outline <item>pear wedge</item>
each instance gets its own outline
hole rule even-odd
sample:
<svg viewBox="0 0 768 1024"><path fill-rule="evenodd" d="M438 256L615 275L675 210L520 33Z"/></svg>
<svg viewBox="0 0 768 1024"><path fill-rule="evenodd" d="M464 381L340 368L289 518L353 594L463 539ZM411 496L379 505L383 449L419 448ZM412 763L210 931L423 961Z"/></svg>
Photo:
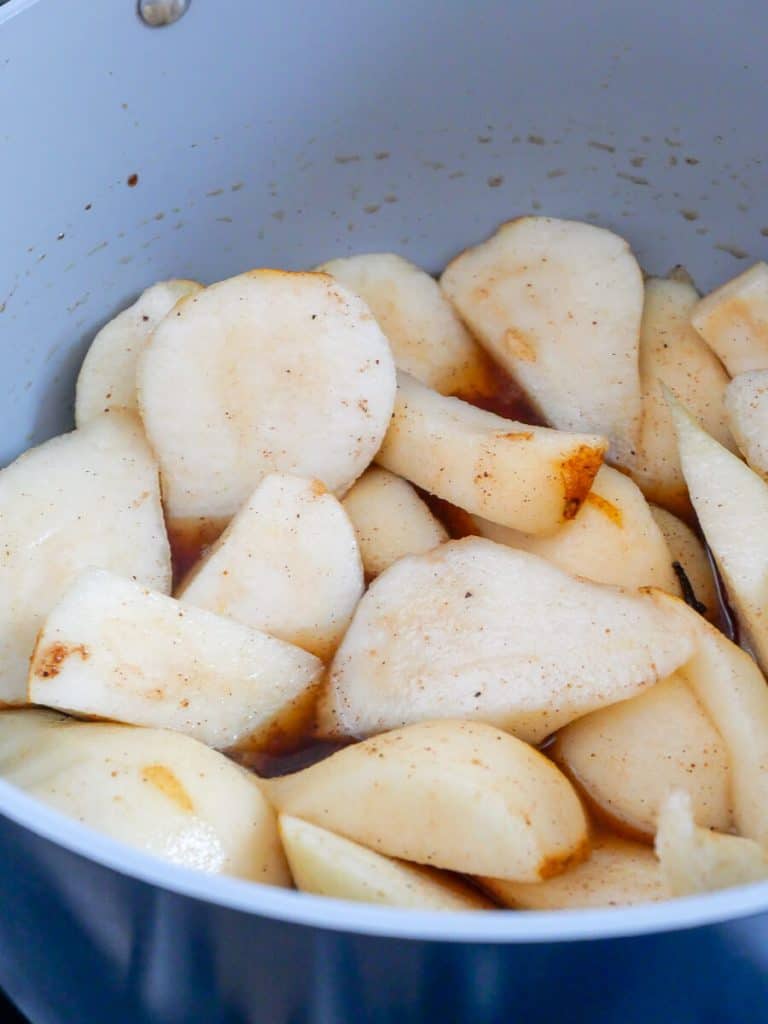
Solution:
<svg viewBox="0 0 768 1024"><path fill-rule="evenodd" d="M740 450L753 470L761 475L764 479L768 479L768 369L747 372L736 377L730 383L726 392L726 405L730 428Z"/></svg>
<svg viewBox="0 0 768 1024"><path fill-rule="evenodd" d="M760 262L726 283L702 299L692 311L691 324L721 360L732 377L753 370L768 369L768 264Z"/></svg>

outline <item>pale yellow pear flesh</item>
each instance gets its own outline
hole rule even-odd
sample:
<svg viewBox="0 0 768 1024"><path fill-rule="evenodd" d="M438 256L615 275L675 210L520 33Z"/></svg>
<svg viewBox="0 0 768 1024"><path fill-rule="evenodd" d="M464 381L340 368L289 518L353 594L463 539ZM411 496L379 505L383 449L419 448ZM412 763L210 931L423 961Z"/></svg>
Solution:
<svg viewBox="0 0 768 1024"><path fill-rule="evenodd" d="M622 463L628 462L640 441L641 395L638 361L638 343L643 301L642 273L626 242L611 232L585 223L541 217L524 217L503 225L490 239L460 254L448 265L441 278L441 286L475 336L521 385L547 422L560 429L596 433L610 438L613 458Z"/></svg>
<svg viewBox="0 0 768 1024"><path fill-rule="evenodd" d="M463 509L497 523L536 534L550 533L575 515L588 493L601 464L606 442L594 435L572 434L519 423L477 408L458 399L444 397L400 371L393 417L376 460L377 464Z"/></svg>
<svg viewBox="0 0 768 1024"><path fill-rule="evenodd" d="M478 879L483 888L500 904L514 909L549 910L628 906L660 901L671 895L657 858L648 846L605 833L592 837L590 855L588 859L557 876L537 883L524 883L488 878Z"/></svg>
<svg viewBox="0 0 768 1024"><path fill-rule="evenodd" d="M478 517L473 518L479 535L496 542L543 557L564 571L598 582L627 587L656 586L675 594L680 592L679 582L672 567L673 557L640 489L624 474L608 466L602 466L586 499L574 519L550 536L540 537L496 525Z"/></svg>
<svg viewBox="0 0 768 1024"><path fill-rule="evenodd" d="M393 253L372 253L331 260L316 269L329 274L363 299L372 312L390 344L397 367L439 392L448 395L472 393L483 388L487 371L487 360L482 350L463 324L433 277L405 259Z"/></svg>
<svg viewBox="0 0 768 1024"><path fill-rule="evenodd" d="M171 732L109 724L79 722L51 712L29 710L0 712L0 776L59 811L100 832L174 864L214 874L225 874L277 886L290 886L290 877L279 839L275 814L260 790L257 780L216 752L190 738Z"/></svg>
<svg viewBox="0 0 768 1024"><path fill-rule="evenodd" d="M93 565L129 576L150 587L164 591L170 590L171 576L170 552L161 507L157 465L136 419L121 413L99 415L84 427L28 451L0 473L0 703L17 704L26 702L26 675L36 636L48 612L81 571Z"/></svg>
<svg viewBox="0 0 768 1024"><path fill-rule="evenodd" d="M193 281L181 280L170 280L160 282L146 289L132 305L125 309L101 329L92 342L81 367L77 382L75 416L77 425L81 426L101 413L119 410L137 413L136 372L139 357L148 344L156 325L171 311L178 301L201 290L202 286Z"/></svg>
<svg viewBox="0 0 768 1024"><path fill-rule="evenodd" d="M319 712L320 729L331 735L366 736L410 723L437 718L465 718L489 722L534 744L589 711L636 695L686 662L694 651L694 630L668 623L648 596L573 578L539 557L474 536L442 545L426 555L403 558L375 579L362 599L333 662Z"/></svg>
<svg viewBox="0 0 768 1024"><path fill-rule="evenodd" d="M768 369L747 372L734 378L729 385L726 394L726 404L730 428L740 450L753 470L761 475L764 479L768 479Z"/></svg>
<svg viewBox="0 0 768 1024"><path fill-rule="evenodd" d="M727 888L768 879L768 857L764 849L753 840L713 831L697 825L689 795L681 791L671 791L661 810L655 844L665 882L672 896L684 896Z"/></svg>
<svg viewBox="0 0 768 1024"><path fill-rule="evenodd" d="M729 599L735 610L742 629L763 667L768 666L768 534L764 526L768 520L768 484L738 457L726 449L700 428L682 406L670 399L678 440L683 470L699 523L728 589Z"/></svg>
<svg viewBox="0 0 768 1024"><path fill-rule="evenodd" d="M425 552L448 540L448 534L444 527L435 517L410 483L379 466L371 466L344 496L342 504L354 527L366 576L371 580L403 556Z"/></svg>
<svg viewBox="0 0 768 1024"><path fill-rule="evenodd" d="M51 611L40 633L30 667L29 700L35 703L78 714L145 726L175 729L220 750L243 745L256 746L309 699L318 684L323 663L303 650L221 616L189 606L110 573L92 569L80 576Z"/></svg>
<svg viewBox="0 0 768 1024"><path fill-rule="evenodd" d="M706 431L727 448L733 448L724 405L724 397L729 378L721 363L690 325L690 315L699 295L692 286L678 281L651 278L645 284L645 299L640 338L640 370L643 398L643 417L641 439L636 458L630 464L633 477L649 499L680 514L689 515L690 507L685 480L681 469L672 416L664 396L664 385L686 407Z"/></svg>
<svg viewBox="0 0 768 1024"><path fill-rule="evenodd" d="M751 370L768 369L768 264L760 262L726 283L702 299L692 311L691 321L693 326L721 360L732 377Z"/></svg>
<svg viewBox="0 0 768 1024"><path fill-rule="evenodd" d="M636 697L596 711L570 724L558 734L553 756L597 808L631 833L650 839L654 835L659 808L670 789L682 789L690 794L698 821L706 826L726 830L732 826L731 777L728 754L724 742L681 675L677 672Z"/></svg>
<svg viewBox="0 0 768 1024"><path fill-rule="evenodd" d="M176 595L182 602L211 611L299 646L325 660L333 654L345 631L363 591L363 569L354 529L339 501L319 482L283 474L271 474L262 481Z"/></svg>
<svg viewBox="0 0 768 1024"><path fill-rule="evenodd" d="M710 562L703 544L692 528L668 510L651 504L651 513L666 541L672 560L681 566L693 590L696 600L705 607L703 613L711 621L717 621L719 617L719 607L717 590Z"/></svg>
<svg viewBox="0 0 768 1024"><path fill-rule="evenodd" d="M390 858L310 823L282 814L279 819L280 835L295 885L299 890L323 896L408 909L461 911L494 909L494 904L468 885L446 873Z"/></svg>
<svg viewBox="0 0 768 1024"><path fill-rule="evenodd" d="M182 301L157 327L139 362L137 381L140 408L146 431L160 463L167 514L172 521L189 517L232 517L265 475L278 471L321 480L329 490L342 495L365 469L382 442L392 411L395 388L394 365L388 343L364 302L326 275L255 270L216 284Z"/></svg>
<svg viewBox="0 0 768 1024"><path fill-rule="evenodd" d="M530 746L486 724L454 721L427 722L386 733L347 748L296 774L265 781L267 795L280 812L310 822L389 856L460 872L533 881L554 875L587 854L587 821L579 799L564 775L543 755Z"/></svg>

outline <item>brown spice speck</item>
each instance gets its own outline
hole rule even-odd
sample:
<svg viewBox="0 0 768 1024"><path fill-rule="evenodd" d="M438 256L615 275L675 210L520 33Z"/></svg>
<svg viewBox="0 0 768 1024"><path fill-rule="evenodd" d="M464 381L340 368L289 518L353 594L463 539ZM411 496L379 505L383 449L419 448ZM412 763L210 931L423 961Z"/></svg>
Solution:
<svg viewBox="0 0 768 1024"><path fill-rule="evenodd" d="M127 177L126 183L130 188L136 187L139 181L139 175L136 173L132 173Z"/></svg>

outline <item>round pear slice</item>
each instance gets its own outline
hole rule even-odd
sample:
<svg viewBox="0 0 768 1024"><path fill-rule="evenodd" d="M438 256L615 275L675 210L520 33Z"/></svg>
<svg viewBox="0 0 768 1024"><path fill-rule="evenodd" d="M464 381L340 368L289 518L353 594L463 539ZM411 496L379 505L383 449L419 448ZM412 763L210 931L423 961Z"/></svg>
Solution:
<svg viewBox="0 0 768 1024"><path fill-rule="evenodd" d="M683 896L726 888L768 879L768 855L757 842L737 836L715 832L696 824L692 804L688 793L673 790L669 795L660 813L656 843L656 850L667 886L672 896Z"/></svg>
<svg viewBox="0 0 768 1024"><path fill-rule="evenodd" d="M18 704L26 702L26 677L36 635L47 613L81 571L92 565L121 573L155 589L168 592L171 580L170 554L160 501L157 465L136 419L119 413L101 415L82 428L30 450L0 472L0 703Z"/></svg>
<svg viewBox="0 0 768 1024"><path fill-rule="evenodd" d="M184 602L233 619L301 647L324 659L331 656L340 642L363 591L363 570L354 530L340 502L326 491L322 483L282 474L272 474L265 478L176 594Z"/></svg>
<svg viewBox="0 0 768 1024"><path fill-rule="evenodd" d="M569 576L541 558L475 537L445 543L428 554L401 559L373 582L359 604L350 627L334 659L320 710L320 728L329 734L365 736L413 722L443 717L483 720L535 744L580 715L635 695L686 662L694 650L694 629L668 622L646 594L628 592Z"/></svg>
<svg viewBox="0 0 768 1024"><path fill-rule="evenodd" d="M167 513L170 519L233 516L264 476L275 470L321 480L329 490L342 495L369 464L380 445L391 417L395 388L394 365L387 341L364 302L325 274L255 270L211 286L181 302L158 326L138 365L139 402L147 434L160 462Z"/></svg>
<svg viewBox="0 0 768 1024"><path fill-rule="evenodd" d="M343 506L355 530L366 576L371 580L400 558L412 554L421 554L448 540L448 533L408 482L384 469L373 465L352 487L343 500Z"/></svg>
<svg viewBox="0 0 768 1024"><path fill-rule="evenodd" d="M680 565L691 586L695 599L705 608L703 613L711 621L717 621L719 616L719 606L716 586L708 556L700 539L687 524L667 510L658 506L650 505L651 514L664 536L673 562Z"/></svg>
<svg viewBox="0 0 768 1024"><path fill-rule="evenodd" d="M296 774L264 782L268 796L280 812L303 819L386 855L465 873L533 881L552 876L587 855L587 822L580 802L568 780L545 756L521 741L486 724L458 721L422 723L375 737L339 751L323 761Z"/></svg>
<svg viewBox="0 0 768 1024"><path fill-rule="evenodd" d="M761 475L764 479L768 479L768 369L753 371L739 375L732 380L726 392L726 404L730 428L740 450L753 470Z"/></svg>
<svg viewBox="0 0 768 1024"><path fill-rule="evenodd" d="M592 837L590 855L588 859L553 878L534 884L487 878L477 879L483 888L500 904L516 909L547 910L626 906L658 901L670 897L669 891L656 856L647 846L606 833Z"/></svg>
<svg viewBox="0 0 768 1024"><path fill-rule="evenodd" d="M691 321L695 329L719 357L732 377L751 370L768 369L768 264L759 262L702 299L692 312Z"/></svg>
<svg viewBox="0 0 768 1024"><path fill-rule="evenodd" d="M619 823L630 833L652 840L660 806L670 789L682 789L690 794L698 820L709 827L726 830L732 827L729 757L724 742L680 674L674 674L638 696L592 713L570 724L558 734L553 755L567 773L608 818Z"/></svg>
<svg viewBox="0 0 768 1024"><path fill-rule="evenodd" d="M632 476L649 499L684 515L690 515L690 504L680 463L672 417L664 396L664 384L683 403L706 431L728 448L734 447L727 423L723 397L729 378L721 363L690 325L690 315L699 295L692 286L675 280L649 279L645 285L645 299L640 339L640 370L643 393L643 419L641 441L636 460L631 464Z"/></svg>
<svg viewBox="0 0 768 1024"><path fill-rule="evenodd" d="M148 343L156 326L173 308L179 300L200 291L202 286L191 280L170 280L158 283L145 290L137 300L102 328L94 339L83 362L77 381L75 416L77 425L81 426L101 413L117 410L138 412L136 392L136 370L138 359Z"/></svg>
<svg viewBox="0 0 768 1024"><path fill-rule="evenodd" d="M165 731L98 723L82 723L51 712L30 710L0 712L0 776L57 810L100 832L172 863L214 874L225 874L273 885L290 886L290 877L280 843L274 813L259 788L258 782L223 756L188 737Z"/></svg>
<svg viewBox="0 0 768 1024"><path fill-rule="evenodd" d="M475 517L474 522L480 535L496 542L546 558L564 571L598 582L628 587L656 586L675 594L680 594L679 582L672 566L673 560L663 535L653 518L647 502L637 485L625 475L608 466L602 466L576 517L550 536L535 536L506 528Z"/></svg>
<svg viewBox="0 0 768 1024"><path fill-rule="evenodd" d="M375 461L381 466L461 508L497 523L534 534L549 533L576 515L600 467L606 443L598 436L573 434L523 424L477 408L456 398L446 398L400 371L393 419Z"/></svg>
<svg viewBox="0 0 768 1024"><path fill-rule="evenodd" d="M621 463L630 462L640 440L641 418L641 393L638 360L638 344L643 302L642 273L626 242L609 231L583 223L539 217L526 217L504 224L490 239L456 257L443 272L440 285L472 332L506 370L517 379L547 422L563 430L592 432L610 437L612 458Z"/></svg>
<svg viewBox="0 0 768 1024"><path fill-rule="evenodd" d="M188 605L101 570L89 570L80 576L51 611L38 638L29 673L29 701L81 715L153 727L175 729L219 749L241 746L255 747L299 717L314 695L323 663L301 649L231 620Z"/></svg>
<svg viewBox="0 0 768 1024"><path fill-rule="evenodd" d="M461 321L436 282L429 274L396 254L383 253L360 255L332 260L319 267L361 297L369 307L389 341L397 367L443 395L482 393L486 383L487 358Z"/></svg>
<svg viewBox="0 0 768 1024"><path fill-rule="evenodd" d="M329 897L410 909L462 911L494 909L494 904L468 885L445 873L390 858L312 824L286 815L280 815L279 828L283 846L296 887L302 891Z"/></svg>
<svg viewBox="0 0 768 1024"><path fill-rule="evenodd" d="M728 589L728 594L743 630L764 669L768 666L768 534L764 526L768 520L768 484L738 457L726 449L704 431L681 405L670 396L669 400L676 429L683 471L701 528Z"/></svg>

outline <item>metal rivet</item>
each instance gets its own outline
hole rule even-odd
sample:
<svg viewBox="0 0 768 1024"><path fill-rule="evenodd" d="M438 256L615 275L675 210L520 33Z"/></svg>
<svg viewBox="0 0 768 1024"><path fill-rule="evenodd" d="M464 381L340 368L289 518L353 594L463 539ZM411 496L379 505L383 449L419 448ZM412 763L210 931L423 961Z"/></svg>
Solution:
<svg viewBox="0 0 768 1024"><path fill-rule="evenodd" d="M189 8L190 0L138 0L138 12L139 16L145 24L151 27L161 27L173 24L181 18Z"/></svg>

